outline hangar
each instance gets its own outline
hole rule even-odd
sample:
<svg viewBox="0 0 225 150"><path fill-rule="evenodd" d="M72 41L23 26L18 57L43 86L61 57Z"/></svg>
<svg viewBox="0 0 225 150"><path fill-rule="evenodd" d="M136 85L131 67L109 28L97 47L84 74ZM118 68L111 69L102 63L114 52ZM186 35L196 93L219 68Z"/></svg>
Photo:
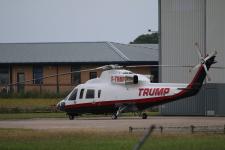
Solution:
<svg viewBox="0 0 225 150"><path fill-rule="evenodd" d="M160 64L183 65L196 65L199 61L195 49L194 43L198 42L202 54L205 55L214 49L216 49L218 53L216 60L219 62L213 66L224 67L225 65L225 8L224 10L225 0L159 0L159 30L161 39L160 40ZM225 69L211 69L209 73L210 73L212 80L210 81L205 81L205 84L200 92L197 96L174 102L161 106L160 110L162 115L184 115L223 116L225 115L225 101L224 97L225 89ZM174 83L190 82L195 72L189 73L189 68L160 68L160 81L163 82L176 82Z"/></svg>
<svg viewBox="0 0 225 150"><path fill-rule="evenodd" d="M69 91L75 86L88 80L100 76L101 71L96 71L76 73L53 77L42 80L37 80L23 84L16 84L12 86L8 86L8 84L45 77L49 75L81 70L89 68L93 68L109 64L117 64L126 66L129 65L157 65L159 57L158 54L158 45L156 44L136 45L107 42L64 42L60 43L0 43L0 91L5 91L6 89L15 92L38 92L61 93ZM135 68L131 71L144 74L150 74L154 75L154 82L158 81L158 68L143 67L141 68Z"/></svg>

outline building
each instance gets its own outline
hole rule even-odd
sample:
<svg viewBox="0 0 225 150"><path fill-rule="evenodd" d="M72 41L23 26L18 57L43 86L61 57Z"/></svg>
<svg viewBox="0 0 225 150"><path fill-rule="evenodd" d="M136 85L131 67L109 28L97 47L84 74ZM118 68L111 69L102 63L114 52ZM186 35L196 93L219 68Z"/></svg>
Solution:
<svg viewBox="0 0 225 150"><path fill-rule="evenodd" d="M200 62L196 53L194 43L198 42L202 54L205 55L215 48L218 53L216 60L219 62L214 66L221 67L225 67L225 8L224 10L225 0L159 0L160 34L161 39L160 42L160 60L161 64L182 65L193 65ZM210 73L212 80L206 82L201 91L197 96L174 102L161 106L161 114L166 115L225 115L225 103L224 99L225 85L225 69L211 69ZM189 73L189 68L160 68L160 80L163 82L189 82L195 72Z"/></svg>
<svg viewBox="0 0 225 150"><path fill-rule="evenodd" d="M109 64L115 64L127 66L128 65L153 65L158 64L158 45L131 45L109 42L70 42L66 43L4 43L0 44L0 91L5 92L3 91L10 90L16 92L26 92L30 91L35 92L40 92L61 93L69 91L78 84L83 83L89 79L98 77L101 72L100 70L94 71L80 72L52 77L44 79L39 79L46 76L64 73L74 71L78 71L89 68L93 68ZM158 68L143 67L141 68L134 68L132 71L145 74L152 74L155 76L154 81L157 82L158 74ZM36 79L38 79L33 81L22 84L13 84L19 82L20 82Z"/></svg>

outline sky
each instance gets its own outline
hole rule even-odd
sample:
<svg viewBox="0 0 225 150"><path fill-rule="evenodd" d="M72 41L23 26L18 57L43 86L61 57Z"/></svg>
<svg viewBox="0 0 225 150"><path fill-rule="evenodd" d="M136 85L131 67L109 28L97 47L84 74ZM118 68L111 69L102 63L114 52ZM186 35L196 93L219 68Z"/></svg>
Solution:
<svg viewBox="0 0 225 150"><path fill-rule="evenodd" d="M0 0L0 43L16 43L49 42L89 42L106 41L124 43L128 43L134 40L139 35L148 33L148 29L154 31L158 31L158 0Z"/></svg>

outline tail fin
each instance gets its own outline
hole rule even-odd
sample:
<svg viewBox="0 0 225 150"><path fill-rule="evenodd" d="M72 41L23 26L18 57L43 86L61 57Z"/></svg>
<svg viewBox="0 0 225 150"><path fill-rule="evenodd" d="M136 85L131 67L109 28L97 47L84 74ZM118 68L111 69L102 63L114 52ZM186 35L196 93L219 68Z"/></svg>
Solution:
<svg viewBox="0 0 225 150"><path fill-rule="evenodd" d="M200 89L206 77L207 73L207 72L210 68L212 64L217 63L215 62L216 52L215 54L209 57L207 56L204 60L206 61L202 62L201 63L201 64L196 74L190 84L189 84L187 88L192 90L188 92L191 92L187 94L193 95L197 94L197 93Z"/></svg>

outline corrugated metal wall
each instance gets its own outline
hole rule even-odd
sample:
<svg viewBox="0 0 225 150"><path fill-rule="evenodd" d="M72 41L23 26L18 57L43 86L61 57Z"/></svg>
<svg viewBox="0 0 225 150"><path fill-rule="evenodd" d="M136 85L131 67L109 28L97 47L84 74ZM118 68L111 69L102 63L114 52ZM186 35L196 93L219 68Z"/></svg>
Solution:
<svg viewBox="0 0 225 150"><path fill-rule="evenodd" d="M224 98L224 94L225 84L216 84L210 83L203 86L201 90L198 94L195 99L191 98L188 98L183 100L177 101L161 106L160 110L162 115L198 115L215 116L213 115L219 116L223 116L225 115L224 110L225 102Z"/></svg>
<svg viewBox="0 0 225 150"><path fill-rule="evenodd" d="M225 66L225 11L224 7L225 5L225 0L161 0L161 10L160 15L161 25L161 64L184 65L193 64L197 64L199 61L195 50L194 43L198 42L203 55L210 52L215 48L218 52L217 58L215 59L219 62L215 66ZM190 81L194 73L188 73L188 69L174 68L161 68L161 78L162 82L186 82ZM211 83L225 83L225 69L213 69L211 72L212 79Z"/></svg>
<svg viewBox="0 0 225 150"><path fill-rule="evenodd" d="M206 0L206 46L208 52L215 48L218 52L218 55L216 59L219 62L215 65L218 66L225 66L225 8L224 10L225 4L225 0ZM225 69L213 69L212 71L211 69L210 75L213 77L211 82L216 83L225 83Z"/></svg>
<svg viewBox="0 0 225 150"><path fill-rule="evenodd" d="M201 51L204 55L209 52L214 48L218 50L218 55L216 59L219 63L215 66L225 66L225 8L224 10L225 0L159 0L160 14L161 49L160 56L161 64L183 65L196 64L199 62L197 55L195 51L194 43L198 41ZM210 74L212 78L211 83L218 83L216 84L205 84L197 96L166 104L161 107L161 113L164 115L214 115L225 115L225 102L224 98L225 88L225 84L220 84L225 82L225 69L211 69ZM161 82L189 82L192 78L195 72L189 73L187 67L186 69L176 68L161 68Z"/></svg>
<svg viewBox="0 0 225 150"><path fill-rule="evenodd" d="M205 105L204 98L201 98L205 96L205 94L204 90L201 90L195 98L193 101L193 97L188 98L173 102L166 104L161 106L160 111L162 115L204 115L205 113Z"/></svg>
<svg viewBox="0 0 225 150"><path fill-rule="evenodd" d="M221 116L225 116L225 97L224 99L225 91L225 84L217 84L218 89L217 94L218 92L217 98L218 96L217 110L216 114Z"/></svg>
<svg viewBox="0 0 225 150"><path fill-rule="evenodd" d="M205 0L161 0L161 47L162 51L161 52L161 63L164 64L181 65L194 64L198 64L198 57L195 50L194 43L198 42L202 50L204 49L205 41L205 30L204 26L205 22L205 10L203 6L205 5ZM162 78L162 82L175 82L179 83L185 82L189 82L193 76L194 72L189 74L188 68L162 68L161 72Z"/></svg>

